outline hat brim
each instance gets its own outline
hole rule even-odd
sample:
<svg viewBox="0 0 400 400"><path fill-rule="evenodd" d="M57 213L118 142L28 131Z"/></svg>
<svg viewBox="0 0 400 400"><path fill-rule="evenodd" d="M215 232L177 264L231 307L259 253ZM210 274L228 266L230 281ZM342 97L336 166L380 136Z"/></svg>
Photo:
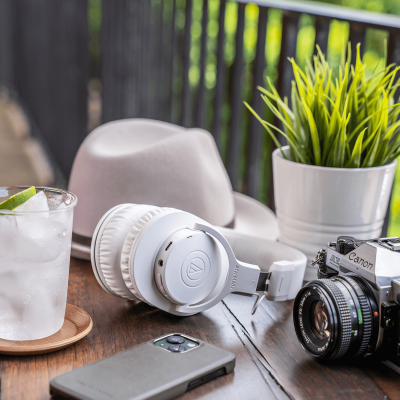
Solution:
<svg viewBox="0 0 400 400"><path fill-rule="evenodd" d="M260 202L248 196L237 192L233 192L234 203L235 207L235 222L233 230L245 234L275 241L278 239L279 233L278 225L276 217L273 211Z"/></svg>
<svg viewBox="0 0 400 400"><path fill-rule="evenodd" d="M240 233L276 241L279 235L279 230L275 214L266 206L253 198L237 192L233 192L234 203L235 207L235 222L233 230ZM86 260L90 260L90 246L83 245L72 241L71 254L74 257Z"/></svg>

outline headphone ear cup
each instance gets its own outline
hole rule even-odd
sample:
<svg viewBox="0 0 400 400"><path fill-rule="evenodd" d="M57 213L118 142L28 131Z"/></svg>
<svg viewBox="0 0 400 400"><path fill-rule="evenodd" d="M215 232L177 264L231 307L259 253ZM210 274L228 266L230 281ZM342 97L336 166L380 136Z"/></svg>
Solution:
<svg viewBox="0 0 400 400"><path fill-rule="evenodd" d="M132 204L118 209L104 222L105 226L101 231L101 237L97 239L98 245L96 255L96 266L99 274L102 278L103 283L114 295L133 300L139 299L127 288L121 275L120 263L121 255L121 251L126 235L138 219L145 213L153 208L153 206L141 205L134 205Z"/></svg>
<svg viewBox="0 0 400 400"><path fill-rule="evenodd" d="M122 248L120 268L121 274L126 287L139 299L151 305L143 298L138 289L133 274L131 278L130 270L136 253L132 251L140 234L147 223L157 216L163 213L166 213L172 210L171 208L162 208L153 206L152 209L143 215L134 223L126 237ZM146 268L146 265L141 267Z"/></svg>

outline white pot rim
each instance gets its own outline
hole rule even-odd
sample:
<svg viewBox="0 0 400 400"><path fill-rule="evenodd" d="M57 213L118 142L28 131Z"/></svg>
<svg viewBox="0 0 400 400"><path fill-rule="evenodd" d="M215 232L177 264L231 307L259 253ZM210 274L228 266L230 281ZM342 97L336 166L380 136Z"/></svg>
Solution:
<svg viewBox="0 0 400 400"><path fill-rule="evenodd" d="M395 160L391 163L380 166L375 167L357 168L340 168L334 167L318 166L307 164L300 163L289 160L283 158L281 153L281 149L278 148L273 151L272 156L274 158L278 158L287 163L295 164L297 168L312 168L318 170L328 171L326 170L335 171L362 172L365 171L385 169L389 167L395 167L397 163L397 160ZM285 145L287 146L282 146L282 151L288 152L290 145Z"/></svg>

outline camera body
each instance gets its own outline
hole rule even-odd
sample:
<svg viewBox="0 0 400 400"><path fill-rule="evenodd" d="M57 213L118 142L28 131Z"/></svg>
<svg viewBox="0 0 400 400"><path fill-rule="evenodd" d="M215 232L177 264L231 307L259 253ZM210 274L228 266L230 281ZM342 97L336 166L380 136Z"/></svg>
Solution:
<svg viewBox="0 0 400 400"><path fill-rule="evenodd" d="M339 236L337 241L328 243L326 249L321 249L312 264L318 264L318 279L307 283L298 293L294 306L294 322L297 335L304 350L314 357L324 359L333 359L362 356L378 353L388 366L400 373L400 241L398 237L362 240L347 236Z"/></svg>

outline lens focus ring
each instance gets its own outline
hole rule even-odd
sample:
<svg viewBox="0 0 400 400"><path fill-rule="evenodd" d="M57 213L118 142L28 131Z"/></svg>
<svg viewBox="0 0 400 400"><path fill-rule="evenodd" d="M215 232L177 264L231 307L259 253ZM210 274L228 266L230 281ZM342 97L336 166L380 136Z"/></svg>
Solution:
<svg viewBox="0 0 400 400"><path fill-rule="evenodd" d="M364 332L361 344L356 356L363 354L366 350L370 340L372 332L372 319L370 313L370 307L367 298L364 296L359 296L359 302L360 304L364 327Z"/></svg>
<svg viewBox="0 0 400 400"><path fill-rule="evenodd" d="M365 353L371 338L372 334L372 313L371 309L370 304L367 298L364 294L360 294L360 292L363 293L367 290L363 284L357 280L357 281L350 277L345 277L345 280L348 281L357 292L357 296L360 306L362 318L363 330L362 340L359 348L355 356L356 357Z"/></svg>
<svg viewBox="0 0 400 400"><path fill-rule="evenodd" d="M351 338L351 321L350 312L348 308L348 305L342 293L333 281L326 279L320 279L319 281L325 285L332 293L336 299L336 304L338 305L340 314L342 321L341 329L342 331L340 346L338 351L333 358L334 359L342 357L347 351L349 347Z"/></svg>

